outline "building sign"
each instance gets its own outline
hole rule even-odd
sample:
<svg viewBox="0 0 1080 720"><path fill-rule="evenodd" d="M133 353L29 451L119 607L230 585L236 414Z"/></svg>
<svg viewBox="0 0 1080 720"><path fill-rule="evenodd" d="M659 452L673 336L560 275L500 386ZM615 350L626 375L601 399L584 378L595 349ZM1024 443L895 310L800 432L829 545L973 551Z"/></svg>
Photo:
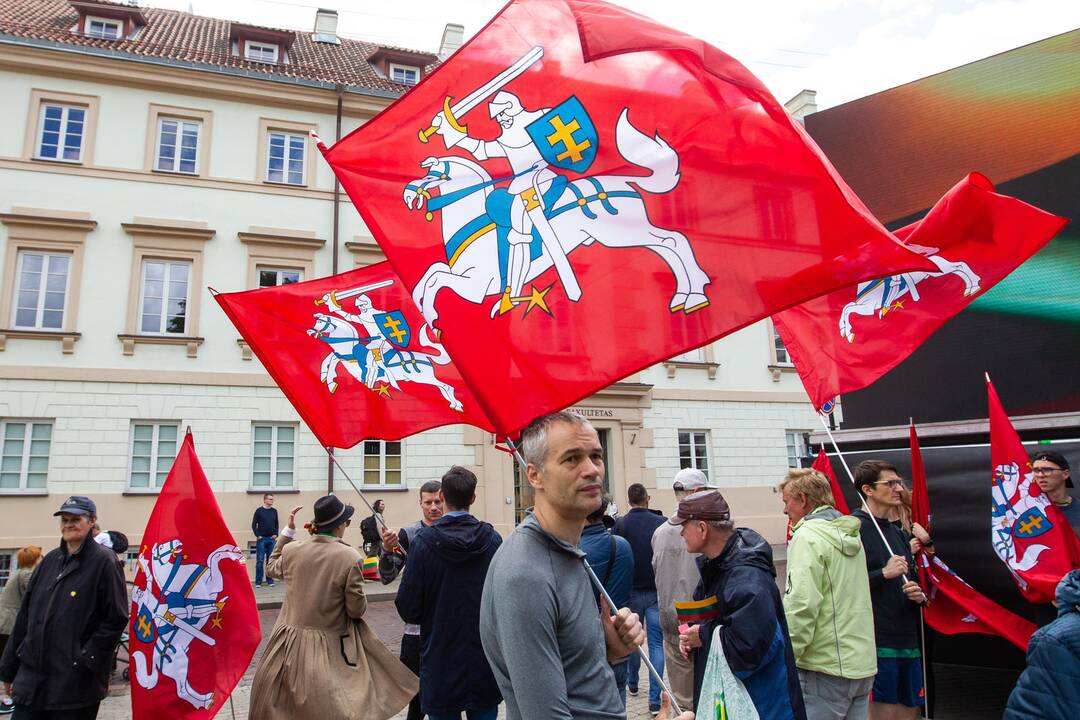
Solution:
<svg viewBox="0 0 1080 720"><path fill-rule="evenodd" d="M591 408L573 407L568 410L587 419L593 419L614 418L615 414L614 410L609 408Z"/></svg>

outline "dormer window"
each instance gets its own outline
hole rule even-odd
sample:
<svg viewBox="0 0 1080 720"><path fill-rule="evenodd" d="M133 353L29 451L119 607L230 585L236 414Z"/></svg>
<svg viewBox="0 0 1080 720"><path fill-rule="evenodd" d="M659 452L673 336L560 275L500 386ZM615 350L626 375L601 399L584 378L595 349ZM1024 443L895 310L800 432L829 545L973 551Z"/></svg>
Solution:
<svg viewBox="0 0 1080 720"><path fill-rule="evenodd" d="M262 42L249 41L245 41L245 59L251 61L269 63L278 63L279 46L275 44Z"/></svg>
<svg viewBox="0 0 1080 720"><path fill-rule="evenodd" d="M123 36L123 21L115 19L87 15L85 19L85 35L88 37L107 40L120 40Z"/></svg>
<svg viewBox="0 0 1080 720"><path fill-rule="evenodd" d="M419 82L420 72L420 67L399 64L391 62L389 64L390 78L393 82L406 85L415 85Z"/></svg>

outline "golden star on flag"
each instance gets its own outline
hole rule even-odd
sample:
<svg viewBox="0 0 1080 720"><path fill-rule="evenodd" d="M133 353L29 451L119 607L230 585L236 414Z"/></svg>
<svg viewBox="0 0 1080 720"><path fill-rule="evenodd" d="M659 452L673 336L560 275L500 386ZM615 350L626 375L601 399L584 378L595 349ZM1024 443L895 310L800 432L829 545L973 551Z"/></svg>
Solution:
<svg viewBox="0 0 1080 720"><path fill-rule="evenodd" d="M391 400L390 387L388 384L381 384L374 388L374 391L378 394Z"/></svg>
<svg viewBox="0 0 1080 720"><path fill-rule="evenodd" d="M545 296L550 291L553 286L553 284L542 290L538 290L535 286L531 286L531 294L528 300L528 304L523 315L526 317L533 307L538 307L546 313L552 315L551 311L546 303Z"/></svg>
<svg viewBox="0 0 1080 720"><path fill-rule="evenodd" d="M216 615L211 618L211 622L212 628L222 628L222 621L220 616Z"/></svg>

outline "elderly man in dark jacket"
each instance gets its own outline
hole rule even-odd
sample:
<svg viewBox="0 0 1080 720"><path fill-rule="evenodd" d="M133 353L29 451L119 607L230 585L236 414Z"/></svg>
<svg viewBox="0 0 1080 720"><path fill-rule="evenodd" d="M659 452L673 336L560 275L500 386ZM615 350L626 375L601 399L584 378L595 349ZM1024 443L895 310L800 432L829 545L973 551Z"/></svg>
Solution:
<svg viewBox="0 0 1080 720"><path fill-rule="evenodd" d="M698 707L708 658L716 629L728 665L745 686L761 720L803 720L807 717L780 595L776 583L771 548L761 535L749 528L735 528L728 505L718 490L704 490L687 496L680 501L676 514L667 522L682 526L682 535L689 552L705 555L699 562L702 580L694 594L695 601L709 601L707 605L695 608L699 622L684 629L680 635L680 651L694 658L694 705Z"/></svg>
<svg viewBox="0 0 1080 720"><path fill-rule="evenodd" d="M407 623L419 623L421 642L420 682L420 706L431 720L458 719L464 711L469 720L494 720L502 697L484 653L480 637L479 619L481 598L488 567L502 539L491 525L480 521L468 512L475 499L476 475L464 468L455 465L442 478L440 491L443 501L444 515L416 536L412 542L395 603L401 618Z"/></svg>
<svg viewBox="0 0 1080 720"><path fill-rule="evenodd" d="M128 619L128 598L124 579L113 553L93 540L91 529L96 519L96 505L85 496L72 496L67 499L55 514L61 517L60 529L63 539L59 547L46 555L30 580L10 638L0 663L0 680L8 684L16 703L15 718L19 720L79 720L96 717L99 704L106 694L114 653Z"/></svg>
<svg viewBox="0 0 1080 720"><path fill-rule="evenodd" d="M1030 639L1027 655L1027 666L1009 697L1003 720L1074 720L1080 712L1080 570L1074 570L1062 578L1056 589L1057 619L1035 632Z"/></svg>

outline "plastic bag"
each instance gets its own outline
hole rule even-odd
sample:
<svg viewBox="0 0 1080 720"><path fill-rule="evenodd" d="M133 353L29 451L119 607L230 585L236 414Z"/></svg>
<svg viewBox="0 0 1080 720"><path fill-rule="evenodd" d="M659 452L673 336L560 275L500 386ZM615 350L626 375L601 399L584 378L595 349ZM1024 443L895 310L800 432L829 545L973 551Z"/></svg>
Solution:
<svg viewBox="0 0 1080 720"><path fill-rule="evenodd" d="M759 720L759 715L744 685L734 674L730 668L723 651L718 627L714 630L703 681L702 688L695 716L700 720Z"/></svg>

